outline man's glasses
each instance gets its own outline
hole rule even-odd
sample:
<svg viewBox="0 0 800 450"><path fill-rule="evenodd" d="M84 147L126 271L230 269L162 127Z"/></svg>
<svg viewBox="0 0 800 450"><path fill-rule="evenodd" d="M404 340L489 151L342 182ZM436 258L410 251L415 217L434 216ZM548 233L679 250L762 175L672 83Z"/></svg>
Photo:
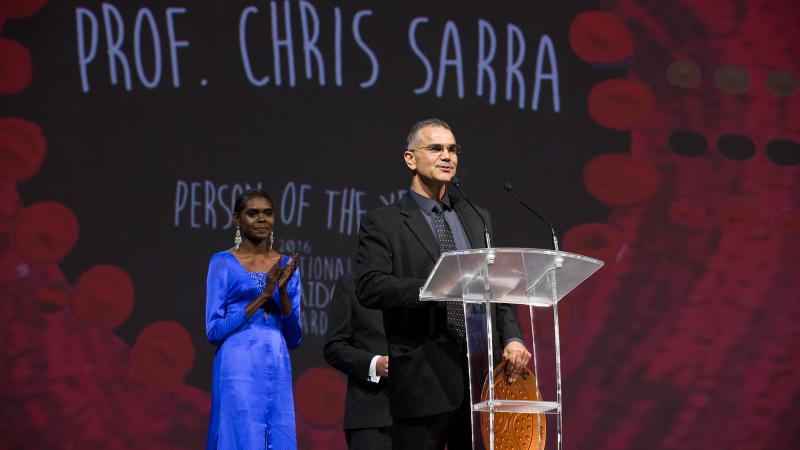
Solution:
<svg viewBox="0 0 800 450"><path fill-rule="evenodd" d="M453 144L446 146L439 144L433 144L423 147L418 147L417 149L426 151L427 154L433 156L439 156L443 151L447 150L451 154L458 156L462 154L462 147L458 144Z"/></svg>

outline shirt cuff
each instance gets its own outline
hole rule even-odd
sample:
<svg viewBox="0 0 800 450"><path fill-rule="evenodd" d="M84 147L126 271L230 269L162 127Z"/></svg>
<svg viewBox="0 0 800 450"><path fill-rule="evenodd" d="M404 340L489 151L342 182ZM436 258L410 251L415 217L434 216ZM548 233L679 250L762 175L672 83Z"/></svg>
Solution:
<svg viewBox="0 0 800 450"><path fill-rule="evenodd" d="M503 348L512 342L518 342L524 345L524 341L522 339L518 338L509 338L505 343Z"/></svg>
<svg viewBox="0 0 800 450"><path fill-rule="evenodd" d="M369 373L367 380L374 383L378 383L381 377L376 374L376 368L377 362L381 355L375 355L370 362Z"/></svg>

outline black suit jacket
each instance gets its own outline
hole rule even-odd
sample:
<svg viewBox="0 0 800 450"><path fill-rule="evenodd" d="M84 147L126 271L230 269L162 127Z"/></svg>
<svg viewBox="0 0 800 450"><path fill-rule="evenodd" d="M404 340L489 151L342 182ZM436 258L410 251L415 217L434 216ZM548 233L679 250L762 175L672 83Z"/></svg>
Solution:
<svg viewBox="0 0 800 450"><path fill-rule="evenodd" d="M413 198L406 196L395 203L369 212L361 221L357 262L358 279L356 293L362 305L383 310L383 320L388 342L390 374L388 378L392 416L398 418L421 417L453 411L461 405L466 384L466 359L464 346L454 341L446 331L446 306L442 303L420 302L419 296L420 289L440 254L436 238ZM450 191L450 199L473 248L485 247L482 221L463 199ZM513 310L509 305L497 305L495 309L496 327L495 342L504 343L513 338L522 338ZM482 215L489 221L489 213L480 208Z"/></svg>
<svg viewBox="0 0 800 450"><path fill-rule="evenodd" d="M370 428L390 427L392 423L389 407L388 390L386 378L382 378L378 384L367 380L371 361L375 355L387 355L387 344L383 328L381 312L363 307L357 300L355 294L355 272L343 276L337 283L328 311L330 328L323 352L325 358L328 363L348 376L348 380L343 429L348 430Z"/></svg>

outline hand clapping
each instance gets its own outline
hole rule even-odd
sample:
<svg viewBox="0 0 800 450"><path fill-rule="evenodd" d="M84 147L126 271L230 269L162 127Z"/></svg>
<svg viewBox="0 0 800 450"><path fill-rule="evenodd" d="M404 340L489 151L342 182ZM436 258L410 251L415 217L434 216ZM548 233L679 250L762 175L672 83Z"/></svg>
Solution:
<svg viewBox="0 0 800 450"><path fill-rule="evenodd" d="M284 267L280 267L280 263L276 263L267 274L266 278L265 287L260 295L246 306L246 313L249 318L256 310L263 307L267 304L267 300L273 296L276 285L278 286L281 308L284 315L288 315L292 306L286 289L288 282L292 277L299 265L298 253L294 252Z"/></svg>
<svg viewBox="0 0 800 450"><path fill-rule="evenodd" d="M277 280L279 291L284 290L288 284L288 282L292 277L294 273L297 269L299 265L298 253L294 252L291 256L289 260L284 268L282 268Z"/></svg>

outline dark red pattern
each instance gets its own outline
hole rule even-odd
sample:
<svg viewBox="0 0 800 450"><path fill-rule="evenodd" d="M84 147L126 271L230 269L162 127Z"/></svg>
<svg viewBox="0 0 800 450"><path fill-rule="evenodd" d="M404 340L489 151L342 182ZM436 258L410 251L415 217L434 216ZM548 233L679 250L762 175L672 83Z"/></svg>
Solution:
<svg viewBox="0 0 800 450"><path fill-rule="evenodd" d="M77 280L73 294L70 300L70 307L75 315L86 321L100 324L112 329L122 324L128 317L133 309L134 299L133 283L129 275L117 267L106 265L99 265L91 268L82 274Z"/></svg>
<svg viewBox="0 0 800 450"><path fill-rule="evenodd" d="M620 233L612 227L607 224L582 224L567 231L564 236L564 250L571 252L588 256L610 262L615 260L622 247L623 243L622 237Z"/></svg>
<svg viewBox="0 0 800 450"><path fill-rule="evenodd" d="M599 11L588 11L578 15L573 22L569 31L569 40L572 50L582 59L590 63L609 65L623 62L632 58L634 53L634 47L633 36L621 17L607 12Z"/></svg>
<svg viewBox="0 0 800 450"><path fill-rule="evenodd" d="M210 401L208 394L180 383L170 390L157 390L134 378L129 361L130 350L127 345L105 326L85 322L63 307L68 283L55 265L25 262L8 246L9 233L2 233L0 256L3 277L0 281L0 319L5 324L0 329L0 338L4 344L0 349L0 382L4 388L0 392L0 444L4 448L53 448L76 449L100 448L123 449L194 449L203 447Z"/></svg>
<svg viewBox="0 0 800 450"><path fill-rule="evenodd" d="M78 235L78 221L66 205L54 202L40 202L23 209L14 182L36 176L45 154L46 144L40 127L23 119L0 119L0 285L0 342L0 440L0 449L196 449L204 446L210 400L208 394L180 383L195 357L187 331L157 324L142 333L135 355L110 329L125 320L130 313L133 301L133 284L127 274L113 266L97 266L84 273L74 290L56 265L75 245ZM31 79L32 65L29 51L14 41L0 38L0 94L16 93L26 88ZM21 18L34 13L45 4L45 0L13 0L0 3L0 26L6 17ZM147 355L175 356L154 364L130 364L130 360L148 361ZM132 373L149 369L157 372L145 382L137 380Z"/></svg>
<svg viewBox="0 0 800 450"><path fill-rule="evenodd" d="M0 38L0 95L17 93L25 89L31 81L32 75L32 62L29 50L17 42L9 39Z"/></svg>
<svg viewBox="0 0 800 450"><path fill-rule="evenodd" d="M773 164L763 155L766 144L776 138L800 139L800 96L778 97L765 88L766 75L776 70L800 71L798 28L800 10L794 2L765 0L650 2L616 0L603 2L606 9L625 18L634 31L639 60L630 67L629 77L651 87L657 107L632 125L630 156L655 168L660 179L658 190L637 203L617 204L607 223L623 235L624 253L565 300L576 304L581 326L562 346L565 371L565 447L579 449L794 449L800 447L797 425L800 378L800 247L797 235L800 170ZM668 149L669 136L677 129L693 129L714 144L725 134L747 135L757 147L756 155L744 161L730 161L713 148L698 158L685 158ZM731 63L744 68L751 81L744 94L725 93L713 85L715 70ZM700 80L691 89L672 85L664 73L671 62L690 59L700 67ZM586 176L587 189L605 204L614 205L602 192L635 192L639 189L600 189ZM597 120L607 126L622 128L618 122Z"/></svg>
<svg viewBox="0 0 800 450"><path fill-rule="evenodd" d="M608 79L594 85L589 95L588 102L589 113L599 124L609 128L620 130L629 130L636 125L644 118L653 111L655 102L654 97L648 86L641 83L625 79Z"/></svg>
<svg viewBox="0 0 800 450"><path fill-rule="evenodd" d="M172 389L179 385L192 366L196 353L189 334L182 325L172 321L161 321L149 325L140 332L131 350L130 356L132 373L138 379L156 389L165 390Z"/></svg>
<svg viewBox="0 0 800 450"><path fill-rule="evenodd" d="M344 406L344 399L346 384L343 377L338 371L327 368L312 368L303 373L295 383L296 408L299 416L310 425L325 428L339 423L343 420Z"/></svg>
<svg viewBox="0 0 800 450"><path fill-rule="evenodd" d="M78 237L78 221L74 214L65 205L55 202L40 202L26 208L19 213L12 225L11 238L15 248L22 258L32 261L46 263L54 263L60 261L74 246Z"/></svg>
<svg viewBox="0 0 800 450"><path fill-rule="evenodd" d="M0 123L0 181L21 181L32 177L37 174L46 153L46 143L45 138L39 126L27 120L18 118L1 118Z"/></svg>
<svg viewBox="0 0 800 450"><path fill-rule="evenodd" d="M4 18L22 18L30 16L34 14L45 5L47 4L47 0L3 0L0 4L0 20Z"/></svg>
<svg viewBox="0 0 800 450"><path fill-rule="evenodd" d="M639 204L653 197L659 188L660 180L660 174L652 164L646 160L634 158L627 154L615 153L601 155L590 160L583 172L584 182L589 192L600 201L611 206L630 206Z"/></svg>

